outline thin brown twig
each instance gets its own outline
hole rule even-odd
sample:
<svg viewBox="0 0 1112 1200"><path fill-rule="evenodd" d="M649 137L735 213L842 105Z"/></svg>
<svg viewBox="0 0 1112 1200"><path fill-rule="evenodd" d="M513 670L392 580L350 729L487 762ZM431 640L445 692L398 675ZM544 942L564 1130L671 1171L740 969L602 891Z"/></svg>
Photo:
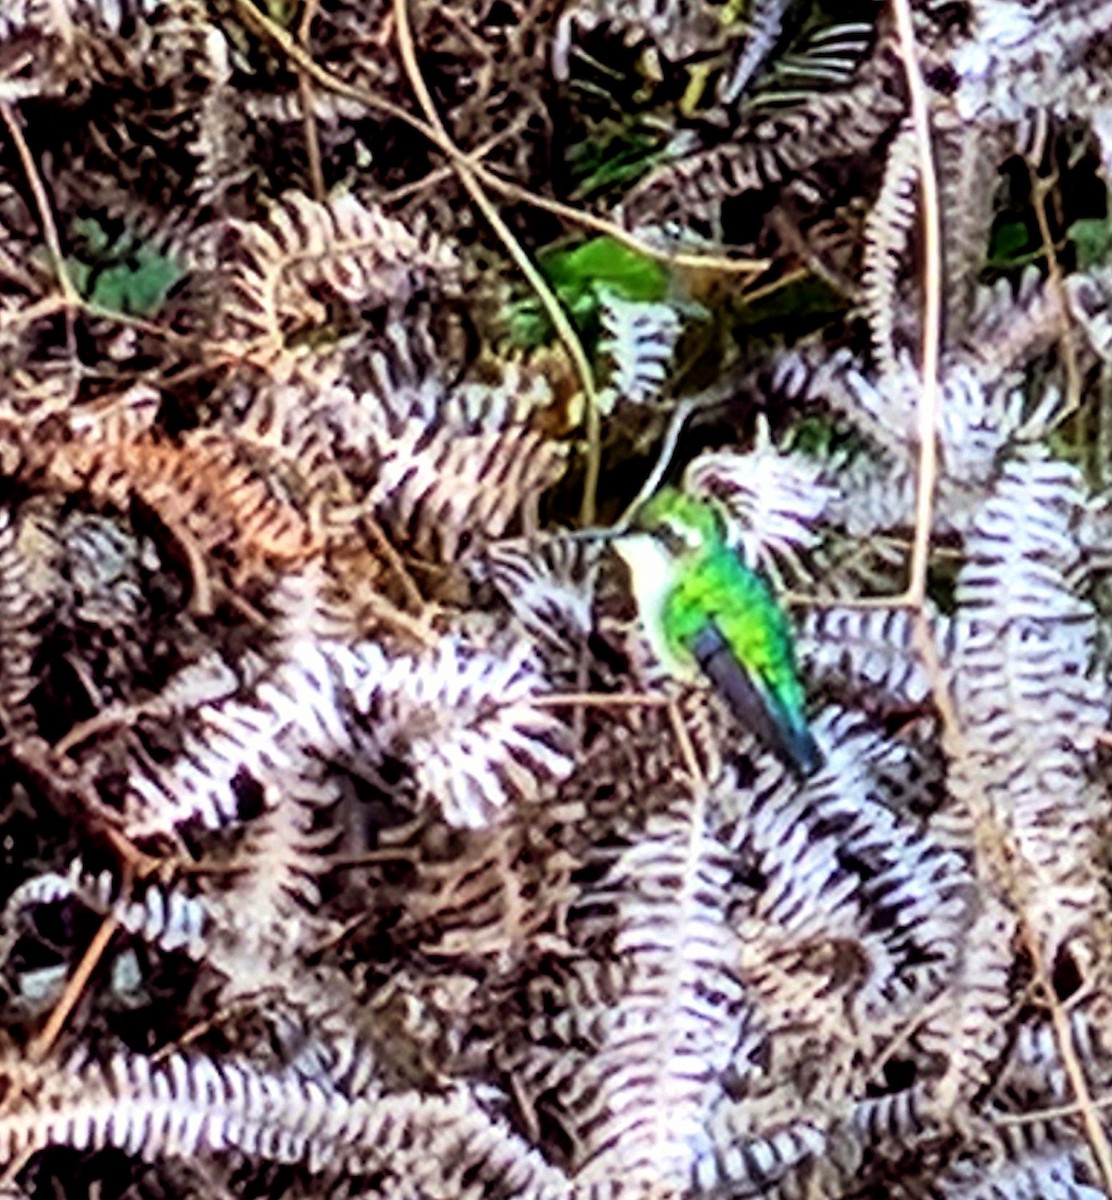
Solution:
<svg viewBox="0 0 1112 1200"><path fill-rule="evenodd" d="M516 200L563 218L567 221L606 235L635 251L677 269L697 269L727 273L753 274L766 270L771 264L769 260L731 257L723 255L675 251L653 246L612 221L537 194L505 178L495 170L476 164L476 171L485 184L501 192L508 199Z"/></svg>
<svg viewBox="0 0 1112 1200"><path fill-rule="evenodd" d="M909 0L891 0L909 92L912 125L917 143L924 251L921 386L918 408L919 465L916 500L915 527L906 603L919 609L925 599L937 466L937 430L942 320L942 258L939 190L932 149L928 98L918 59L918 52Z"/></svg>
<svg viewBox="0 0 1112 1200"><path fill-rule="evenodd" d="M863 597L825 601L793 599L794 604L806 602L821 608L825 604L862 609L885 608L908 608L920 616L925 606L938 461L937 437L942 326L942 260L940 199L932 147L928 98L921 71L909 0L891 0L909 92L912 124L917 144L924 252L921 358L921 385L917 411L919 450L914 529L907 586L903 593L889 597Z"/></svg>
<svg viewBox="0 0 1112 1200"><path fill-rule="evenodd" d="M62 296L48 296L0 323L0 328L7 330L64 312L67 319L67 339L72 347L74 341L73 314L81 310L89 316L112 321L165 340L190 341L188 336L139 317L103 307L82 297L73 283L62 250L56 224L44 184L22 131L17 114L8 102L0 100L0 118L4 121L18 153L34 198L49 256Z"/></svg>
<svg viewBox="0 0 1112 1200"><path fill-rule="evenodd" d="M348 83L319 65L286 30L255 6L252 0L234 0L237 9L248 25L274 42L287 57L311 79L328 91L355 101L373 110L405 123L443 149L442 139L434 128L403 108L369 90Z"/></svg>
<svg viewBox="0 0 1112 1200"><path fill-rule="evenodd" d="M688 418L698 405L698 396L689 396L680 401L676 406L664 434L654 467L646 478L638 492L619 518L616 528L619 532L626 528L639 508L658 488L667 474L681 434Z"/></svg>
<svg viewBox="0 0 1112 1200"><path fill-rule="evenodd" d="M369 616L381 621L401 635L410 636L419 647L430 649L436 646L438 639L435 633L423 619L410 615L383 596L372 594L361 596L359 602Z"/></svg>
<svg viewBox="0 0 1112 1200"><path fill-rule="evenodd" d="M1066 403L1058 418L1059 424L1081 406L1082 378L1078 360L1072 310L1046 212L1046 198L1057 181L1041 178L1033 164L1028 160L1027 165L1032 191L1033 205L1047 263L1048 279L1060 306L1064 327L1059 343L1061 347L1067 383Z"/></svg>
<svg viewBox="0 0 1112 1200"><path fill-rule="evenodd" d="M924 233L924 274L922 382L918 412L920 451L915 533L909 582L904 602L915 610L914 629L918 651L928 673L942 722L951 762L959 761L966 753L965 742L924 609L937 462L938 375L941 343L942 264L939 197L931 146L927 95L919 66L910 0L891 0L910 94L912 122L918 145ZM981 800L972 816L984 840L984 848L992 851L989 867L1001 881L1015 910L1051 1015L1058 1047L1106 1193L1112 1197L1112 1151L1095 1107L1073 1041L1068 1017L1055 997L1037 940L1027 918L1021 877L986 804Z"/></svg>
<svg viewBox="0 0 1112 1200"><path fill-rule="evenodd" d="M27 1055L34 1062L42 1062L49 1053L61 1032L70 1014L82 995L92 974L119 926L117 918L110 913L102 921L73 974L67 982L63 993L43 1028L28 1046Z"/></svg>
<svg viewBox="0 0 1112 1200"><path fill-rule="evenodd" d="M820 255L809 247L802 232L784 210L773 210L769 217L771 226L787 249L800 257L811 273L823 282L834 292L856 303L861 291L852 280L826 264Z"/></svg>
<svg viewBox="0 0 1112 1200"><path fill-rule="evenodd" d="M414 863L419 859L420 851L415 847L387 847L354 855L332 857L327 862L327 871L334 871L352 869L364 866L372 866L400 861Z"/></svg>
<svg viewBox="0 0 1112 1200"><path fill-rule="evenodd" d="M994 1114L994 1123L1004 1126L1014 1126L1043 1123L1080 1115L1083 1109L1076 1103L1072 1103L1011 1114ZM1091 1098L1092 1107L1101 1111L1112 1107L1112 1096L1104 1096Z"/></svg>
<svg viewBox="0 0 1112 1200"><path fill-rule="evenodd" d="M0 116L3 120L13 141L31 189L42 227L44 239L59 286L68 305L80 304L80 297L70 278L61 246L56 224L43 181L25 138L16 112L8 102L0 100Z"/></svg>
<svg viewBox="0 0 1112 1200"><path fill-rule="evenodd" d="M543 708L555 708L575 706L595 707L600 709L630 707L665 707L672 701L667 697L660 695L633 693L608 693L574 692L573 693L547 694L533 697L530 702L533 706Z"/></svg>
<svg viewBox="0 0 1112 1200"><path fill-rule="evenodd" d="M314 111L314 98L313 81L303 69L298 70L299 95L302 111L302 119L312 191L315 199L323 201L327 194L324 178L318 128ZM312 28L320 0L306 0L298 28L298 40L304 46L308 47Z"/></svg>
<svg viewBox="0 0 1112 1200"><path fill-rule="evenodd" d="M569 353L585 396L587 452L580 518L584 526L594 523L598 482L601 469L601 418L592 368L578 334L563 307L517 238L505 223L479 181L474 166L448 135L421 71L413 38L407 0L394 0L395 32L404 68L420 106L431 126L436 129L440 145L450 157L460 181L538 297L560 339Z"/></svg>
<svg viewBox="0 0 1112 1200"><path fill-rule="evenodd" d="M125 876L129 871L131 879L144 879L153 874L165 870L168 864L172 864L173 860L155 857L141 850L121 831L110 826L103 830L104 838L111 846L123 865Z"/></svg>
<svg viewBox="0 0 1112 1200"><path fill-rule="evenodd" d="M178 1037L165 1045L150 1056L151 1064L158 1064L165 1061L172 1055L187 1047L211 1031L226 1023L240 1011L249 1008L253 1000L257 1003L260 997L256 996L249 999L239 999L219 1009L210 1017L195 1023L188 1028Z"/></svg>
<svg viewBox="0 0 1112 1200"><path fill-rule="evenodd" d="M0 332L9 333L38 321L48 319L68 311L81 312L90 317L107 321L153 336L165 341L192 344L196 342L195 336L183 333L134 315L106 308L77 296L71 301L62 295L51 294L7 316L0 320ZM219 349L219 343L212 343Z"/></svg>
<svg viewBox="0 0 1112 1200"><path fill-rule="evenodd" d="M1069 1017L1055 994L1038 941L1027 917L1027 904L1022 871L1022 859L1006 842L983 799L978 799L972 817L980 834L979 843L981 850L990 852L987 875L999 883L1018 919L1018 924L1054 1028L1054 1039L1075 1099L1088 1144L1099 1171L1106 1195L1112 1196L1112 1151L1077 1053ZM921 600L915 606L914 634L916 652L925 668L942 725L946 754L953 765L967 755L966 742L934 640ZM897 8L906 4L907 0L893 0ZM915 599L909 588L908 600Z"/></svg>
<svg viewBox="0 0 1112 1200"><path fill-rule="evenodd" d="M808 267L801 267L789 271L779 278L769 283L749 291L744 290L739 294L738 299L748 305L752 304L778 292L790 285L810 277L812 273Z"/></svg>
<svg viewBox="0 0 1112 1200"><path fill-rule="evenodd" d="M336 930L306 948L304 955L306 960L311 962L316 961L319 957L338 946L360 927L370 921L373 914L370 910L357 913L348 919Z"/></svg>
<svg viewBox="0 0 1112 1200"><path fill-rule="evenodd" d="M937 458L938 377L941 333L941 234L938 190L931 147L928 102L920 69L909 0L891 0L910 94L912 121L918 145L924 233L924 273L922 387L918 409L920 448L915 534L908 590L904 602L915 610L914 630L920 656L929 675L953 762L966 754L964 740L924 610ZM1057 1045L1081 1115L1085 1135L1096 1162L1106 1194L1112 1197L1112 1148L1098 1116L1075 1048L1068 1018L1055 996L1037 941L1028 919L1022 878L986 803L979 802L973 816L987 848L993 850L991 862L1015 910L1052 1019Z"/></svg>
<svg viewBox="0 0 1112 1200"><path fill-rule="evenodd" d="M668 704L669 716L673 731L679 745L682 758L690 776L691 785L701 802L706 793L707 785L704 773L700 765L682 713L676 700Z"/></svg>
<svg viewBox="0 0 1112 1200"><path fill-rule="evenodd" d="M6 101L0 101L0 115L16 148L37 208L47 249L64 302L67 348L72 357L76 354L76 339L74 325L74 310L80 303L80 296L71 279L61 247L56 224L43 180L24 136L16 110Z"/></svg>
<svg viewBox="0 0 1112 1200"><path fill-rule="evenodd" d="M823 596L790 591L785 591L777 595L779 602L789 607L811 608L815 609L844 608L848 610L866 610L916 608L906 591L890 595L860 596Z"/></svg>
<svg viewBox="0 0 1112 1200"><path fill-rule="evenodd" d="M40 320L50 318L65 310L67 302L62 296L51 294L0 319L0 332L9 333L26 325L30 325Z"/></svg>
<svg viewBox="0 0 1112 1200"><path fill-rule="evenodd" d="M396 206L409 197L427 190L452 177L456 173L451 165L444 165L430 170L422 177L399 187L385 194L382 199L383 205L389 207ZM466 157L477 165L495 149L509 139L520 134L526 123L523 118L519 118L483 142Z"/></svg>
<svg viewBox="0 0 1112 1200"><path fill-rule="evenodd" d="M360 520L386 561L399 583L408 603L417 615L423 617L427 605L425 599L401 556L368 506L363 508L360 514Z"/></svg>
<svg viewBox="0 0 1112 1200"><path fill-rule="evenodd" d="M594 523L598 484L601 472L601 421L593 372L576 330L539 271L485 194L484 187L520 201L550 209L553 203L499 177L479 164L475 156L464 153L449 137L426 86L417 61L406 4L396 0L394 7L400 53L411 85L428 120L421 121L389 101L339 80L317 64L289 35L246 0L234 0L250 25L270 37L307 76L334 91L402 120L423 134L450 158L461 182L538 296L557 333L569 353L585 395L586 456L580 522L588 526ZM679 257L646 244L620 226L562 206L561 215L607 233L626 244L658 260L693 268L702 266L721 270L727 261L720 256L686 255ZM754 261L739 270L764 269Z"/></svg>
<svg viewBox="0 0 1112 1200"><path fill-rule="evenodd" d="M1021 916L1022 933L1034 966L1036 976L1042 988L1044 1001L1050 1015L1060 1056L1075 1099L1085 1136L1097 1164L1106 1196L1112 1196L1112 1151L1075 1046L1069 1017L1055 994L1052 982L1035 935L1028 922Z"/></svg>

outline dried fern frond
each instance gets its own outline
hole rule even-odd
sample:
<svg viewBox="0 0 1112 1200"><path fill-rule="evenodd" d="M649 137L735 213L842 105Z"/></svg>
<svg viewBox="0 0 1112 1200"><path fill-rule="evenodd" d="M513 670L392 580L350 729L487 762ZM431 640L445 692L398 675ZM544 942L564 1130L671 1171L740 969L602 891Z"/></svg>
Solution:
<svg viewBox="0 0 1112 1200"><path fill-rule="evenodd" d="M1085 758L1107 715L1100 688L1092 673L1096 629L1094 611L1070 586L1080 555L1072 530L1083 496L1077 471L1033 448L1006 464L997 486L976 515L956 591L962 615L955 629L956 691L966 750L955 766L955 789L977 813L982 794L1002 835L1022 861L1026 911L1050 961L1068 944L1087 962L1090 951L1075 944L1106 903L1097 865L1099 790L1088 777Z"/></svg>
<svg viewBox="0 0 1112 1200"><path fill-rule="evenodd" d="M371 343L366 362L367 386L356 394L356 412L337 414L345 419L341 444L368 456L389 453L391 439L418 425L431 433L440 427L464 434L540 423L553 402L551 387L543 373L512 362L498 364L496 368L465 375L448 354L428 309L421 308L409 324L389 319L381 337Z"/></svg>
<svg viewBox="0 0 1112 1200"><path fill-rule="evenodd" d="M896 369L895 327L898 311L898 293L899 275L906 265L906 253L913 223L917 214L918 170L918 144L911 122L905 122L897 132L888 150L881 190L865 224L864 268L862 282L874 355L881 375L892 374Z"/></svg>
<svg viewBox="0 0 1112 1200"><path fill-rule="evenodd" d="M900 754L852 716L827 712L818 724L834 748L834 758L800 797L766 783L748 800L752 807L740 820L734 837L767 864L768 880L756 899L750 923L767 950L781 957L803 952L810 936L857 942L863 954L860 971L842 982L854 995L847 997L847 1011L856 1014L851 1023L857 1037L881 1037L884 1022L897 1023L908 997L934 992L956 963L966 921L968 868L962 857L931 833L913 833L911 817L893 812L885 805L879 780ZM791 1004L794 989L807 996L806 972L799 977L782 976L785 999L770 991L768 1004ZM774 989L778 973L761 964L755 944L753 966ZM846 1049L852 1036L849 1029L824 1031ZM777 837L785 849L779 856L773 848Z"/></svg>
<svg viewBox="0 0 1112 1200"><path fill-rule="evenodd" d="M646 404L660 395L682 330L680 315L671 304L628 300L609 289L600 289L600 319L602 330L598 345L599 355L609 367L609 381L598 394L603 413L610 413L619 403Z"/></svg>
<svg viewBox="0 0 1112 1200"><path fill-rule="evenodd" d="M0 182L0 277L5 280L5 295L0 301L0 311L7 316L19 311L19 299L41 294L44 281L42 265L34 263L31 252L34 222L27 204L16 188L7 182ZM20 334L8 332L6 320L0 327L0 346L9 347Z"/></svg>
<svg viewBox="0 0 1112 1200"><path fill-rule="evenodd" d="M971 35L952 55L958 81L955 99L957 112L965 121L984 122L988 117L1016 124L1027 119L1036 107L1059 116L1086 116L1109 103L1109 89L1100 67L1100 49L1112 15L1107 0L1086 0L1061 7L1042 3L1029 5L1012 0L980 0L972 6Z"/></svg>
<svg viewBox="0 0 1112 1200"><path fill-rule="evenodd" d="M281 349L327 321L329 298L359 310L404 303L429 275L451 275L458 269L455 255L434 235L417 232L378 209L366 207L351 192L323 203L293 192L273 207L266 221L230 224L230 261L221 273L224 289L219 325L224 335Z"/></svg>
<svg viewBox="0 0 1112 1200"><path fill-rule="evenodd" d="M731 35L717 8L706 0L639 0L633 5L615 5L609 0L579 0L563 12L555 49L555 70L558 78L567 78L570 43L577 28L586 31L604 23L623 35L628 45L634 45L643 40L650 40L666 59L675 62L722 47Z"/></svg>
<svg viewBox="0 0 1112 1200"><path fill-rule="evenodd" d="M1017 929L1017 918L997 899L986 897L978 901L979 910L967 928L951 986L925 1021L916 1039L923 1051L945 1066L940 1078L931 1081L929 1104L923 1105L935 1120L953 1110L954 1104L978 1093L996 1077L1008 1043L1013 1007L1011 1003L1014 964L1011 948Z"/></svg>
<svg viewBox="0 0 1112 1200"><path fill-rule="evenodd" d="M995 126L971 126L939 109L934 121L937 134L936 155L943 226L946 232L943 242L945 336L949 344L959 343L967 333L978 277L983 268L991 233L1000 165L1006 159L1011 143L1006 131ZM983 345L992 345L995 340L984 339Z"/></svg>
<svg viewBox="0 0 1112 1200"><path fill-rule="evenodd" d="M1106 190L1112 158L1112 0L921 0L909 52L886 6L702 0L218 0L9 0L0 26L0 435L0 1192L141 1199L656 1200L1047 1196L1089 1200L1104 1180L1094 1132L1112 1088L1108 739L1110 658L1112 311ZM604 539L565 537L590 461L603 525L659 473L722 506L731 542L790 601L811 726L826 761L800 780L740 728L711 689L689 688L655 657ZM909 79L922 87L940 195L946 322L939 355L935 474L922 480L917 147L908 129ZM517 271L529 259L577 327L598 375L589 431L566 348L532 344ZM916 533L927 536L927 599L912 609L902 591ZM759 280L735 271L741 256L773 261ZM915 498L931 484L930 529Z"/></svg>
<svg viewBox="0 0 1112 1200"><path fill-rule="evenodd" d="M798 643L802 662L816 682L835 689L849 689L868 711L911 711L925 704L931 697L931 683L917 653L913 618L901 610L869 610L822 607L807 612L801 622ZM949 623L936 615L933 623L939 642L945 642Z"/></svg>
<svg viewBox="0 0 1112 1200"><path fill-rule="evenodd" d="M232 1149L286 1163L305 1162L310 1170L370 1171L385 1164L429 1186L448 1185L465 1171L485 1185L515 1195L565 1195L568 1186L535 1152L522 1157L514 1136L464 1092L425 1098L411 1092L393 1096L369 1095L353 1101L322 1082L304 1079L292 1070L266 1076L247 1063L173 1054L156 1066L147 1058L119 1051L101 1066L83 1061L55 1064L52 1079L43 1071L37 1081L22 1080L24 1092L31 1090L38 1104L17 1103L0 1118L0 1156L7 1162L49 1145L66 1145L78 1150L116 1147L149 1160L159 1156L186 1157Z"/></svg>
<svg viewBox="0 0 1112 1200"><path fill-rule="evenodd" d="M470 964L495 964L501 975L525 961L536 945L558 945L562 939L556 931L566 927L567 910L579 890L570 881L577 860L547 837L526 809L516 821L461 835L462 850L444 856L432 854L420 865L418 881L403 901L406 915L416 925L415 937L424 952L443 960L451 959ZM467 1037L467 1026L461 1026L458 1037Z"/></svg>
<svg viewBox="0 0 1112 1200"><path fill-rule="evenodd" d="M802 353L786 353L777 365L777 386L789 393L823 401L892 459L891 465L879 467L867 457L839 465L839 472L856 471L857 477L845 491L850 500L846 505L831 502L831 517L839 518L855 533L870 529L907 527L912 520L912 475L917 445L916 407L920 374L907 355L901 353L888 373L870 373L850 352L840 351L826 357L815 368ZM939 493L935 519L939 529L962 531L997 473L999 456L1010 443L1027 443L1044 435L1063 414L1064 396L1051 387L1033 404L1015 373L1000 375L972 351L946 356L940 371L939 436L940 440ZM1038 353L1040 341L1024 346L1023 355ZM879 490L879 499L870 493L873 485Z"/></svg>
<svg viewBox="0 0 1112 1200"><path fill-rule="evenodd" d="M1071 314L1083 330L1091 352L1106 362L1112 361L1112 268L1105 267L1071 276L1066 284Z"/></svg>
<svg viewBox="0 0 1112 1200"><path fill-rule="evenodd" d="M726 104L734 103L742 95L761 66L776 45L790 0L755 0L747 16L747 32L741 49L727 74L720 89L721 98Z"/></svg>
<svg viewBox="0 0 1112 1200"><path fill-rule="evenodd" d="M508 804L527 805L541 799L549 785L568 776L573 766L566 749L568 731L554 712L532 703L551 689L526 643L511 644L498 655L472 646L457 638L447 638L428 658L387 660L369 648L363 651L359 669L346 680L353 704L364 727L368 746L379 756L399 760L409 768L422 807L440 811L449 825L475 829L491 824Z"/></svg>
<svg viewBox="0 0 1112 1200"><path fill-rule="evenodd" d="M458 379L424 311L409 330L395 319L388 320L383 335L372 343L359 372L369 375L363 388L323 380L310 400L301 402L282 425L301 428L297 436L320 457L322 468L342 467L376 511L380 523L397 544L428 560L445 564L459 559L469 548L502 537L518 522L527 531L534 526L538 498L563 476L569 447L551 437L553 391L541 373L510 363Z"/></svg>
<svg viewBox="0 0 1112 1200"><path fill-rule="evenodd" d="M193 570L194 604L199 611L211 611L212 600L202 555L222 563L238 586L271 574L275 567L301 566L319 553L320 545L295 507L275 492L270 482L240 460L233 443L215 433L196 434L177 444L148 435L135 435L98 421L72 439L30 446L23 472L39 485L68 494L85 493L96 503L126 511L133 497L156 515L177 543Z"/></svg>
<svg viewBox="0 0 1112 1200"><path fill-rule="evenodd" d="M1007 1139L1003 1147L988 1146L981 1155L956 1164L940 1178L938 1194L942 1200L1086 1200L1096 1200L1105 1195L1103 1188L1094 1185L1095 1174L1089 1150L1081 1145L1064 1143L1043 1136L1035 1138L1035 1145L1026 1145L1019 1138Z"/></svg>
<svg viewBox="0 0 1112 1200"><path fill-rule="evenodd" d="M72 900L104 915L111 914L126 931L145 942L168 952L180 950L197 959L203 954L203 937L208 915L204 902L185 893L180 887L166 888L156 882L147 882L139 896L117 896L117 882L110 870L89 875L77 859L65 874L46 872L27 880L11 894L5 906L3 924L11 928L20 913L33 907L56 904Z"/></svg>
<svg viewBox="0 0 1112 1200"><path fill-rule="evenodd" d="M152 21L173 8L169 0L13 0L4 17L5 25L0 25L0 36L32 28L42 32L72 34L72 24L81 23L97 24L113 33L118 33L130 21ZM192 5L187 1L183 7L187 11Z"/></svg>
<svg viewBox="0 0 1112 1200"><path fill-rule="evenodd" d="M573 936L598 937L606 929L612 952L631 969L626 991L601 1020L601 1042L576 1084L573 1111L582 1161L576 1176L583 1181L615 1177L680 1189L695 1170L705 1109L716 1079L729 1064L746 1002L736 966L738 949L724 923L729 869L724 849L707 826L708 795L677 803L674 812L653 814L636 844L617 857L597 887L587 892L571 917Z"/></svg>
<svg viewBox="0 0 1112 1200"><path fill-rule="evenodd" d="M5 725L11 733L32 732L37 722L29 701L38 681L34 660L42 639L45 619L51 608L57 584L55 575L58 547L45 526L38 521L34 510L29 508L19 515L0 509L0 707Z"/></svg>
<svg viewBox="0 0 1112 1200"><path fill-rule="evenodd" d="M889 41L883 37L873 55L861 68L850 86L838 91L810 95L803 104L783 110L757 111L739 136L721 146L697 151L655 170L627 197L622 210L635 226L673 218L687 226L696 221L708 222L713 230L719 229L722 202L746 191L779 184L829 158L863 153L881 144L903 111L898 80L900 68Z"/></svg>
<svg viewBox="0 0 1112 1200"><path fill-rule="evenodd" d="M312 930L320 936L333 932L320 916L321 896L319 881L327 868L326 851L337 842L337 832L329 819L343 793L336 777L314 752L289 747L273 756L285 758L279 770L251 775L245 770L233 777L233 787L258 789L261 811L247 822L237 850L251 866L239 874L225 892L205 897L209 924L230 943L207 958L231 980L229 991L247 990L278 958L295 954ZM265 967L254 960L256 954L262 957ZM286 991L292 1003L296 994ZM282 985L280 973L274 983Z"/></svg>
<svg viewBox="0 0 1112 1200"><path fill-rule="evenodd" d="M216 829L237 818L241 789L253 782L261 788L277 783L308 748L323 754L338 753L351 743L340 714L331 656L320 648L303 642L290 644L284 661L257 680L249 698L230 697L200 705L194 717L200 731L186 739L181 753L168 769L137 761L129 782L127 827L134 838L172 832L193 820Z"/></svg>
<svg viewBox="0 0 1112 1200"><path fill-rule="evenodd" d="M750 112L760 106L782 106L806 101L809 93L848 85L856 69L867 56L875 35L873 24L857 21L850 21L807 30L802 37L785 52L776 56L755 80L752 92L744 100L743 111Z"/></svg>
<svg viewBox="0 0 1112 1200"><path fill-rule="evenodd" d="M593 556L584 544L556 537L537 544L507 542L490 546L475 569L491 582L534 643L555 652L561 659L574 660L593 629Z"/></svg>
<svg viewBox="0 0 1112 1200"><path fill-rule="evenodd" d="M430 439L424 426L414 423L392 441L389 455L382 464L370 496L384 525L427 560L451 562L471 544L502 537L523 512L531 515L541 494L557 482L565 470L567 448L534 429L523 426L465 434L449 429L438 430Z"/></svg>
<svg viewBox="0 0 1112 1200"><path fill-rule="evenodd" d="M962 355L973 362L979 375L987 381L1003 375L1058 343L1067 331L1067 315L1064 310L1062 294L1055 288L1046 286L1040 271L1033 267L1025 270L1015 285L1003 278L991 286L977 287L969 298L968 327L962 330L959 341ZM1084 292L1092 273L1077 273L1065 280L1065 293L1071 298ZM1084 326L1084 315L1079 311L1071 310L1075 320Z"/></svg>
<svg viewBox="0 0 1112 1200"><path fill-rule="evenodd" d="M757 445L750 453L722 452L703 453L691 461L684 474L684 487L693 493L717 497L737 524L731 533L748 561L769 570L779 578L785 569L798 579L808 575L801 556L815 547L819 539L819 526L833 493L818 462L780 450L772 444L766 421L759 423Z"/></svg>

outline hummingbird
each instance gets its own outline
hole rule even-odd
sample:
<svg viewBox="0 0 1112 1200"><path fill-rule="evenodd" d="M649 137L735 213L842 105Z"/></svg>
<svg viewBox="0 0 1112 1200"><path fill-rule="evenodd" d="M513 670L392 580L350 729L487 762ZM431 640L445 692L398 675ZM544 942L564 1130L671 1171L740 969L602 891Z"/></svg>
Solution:
<svg viewBox="0 0 1112 1200"><path fill-rule="evenodd" d="M788 621L764 577L746 565L727 541L723 520L715 504L667 487L651 498L634 517L629 531L616 539L613 545L628 566L642 624L651 648L667 669L678 679L694 683L701 672L726 700L736 717L802 778L813 773L824 761L806 722L804 692L798 673Z"/></svg>

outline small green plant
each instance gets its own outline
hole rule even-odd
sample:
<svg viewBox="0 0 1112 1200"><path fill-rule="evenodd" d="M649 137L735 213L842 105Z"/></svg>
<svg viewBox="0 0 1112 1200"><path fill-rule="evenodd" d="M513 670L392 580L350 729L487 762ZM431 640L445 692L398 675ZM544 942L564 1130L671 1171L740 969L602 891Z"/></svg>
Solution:
<svg viewBox="0 0 1112 1200"><path fill-rule="evenodd" d="M73 221L72 230L76 251L65 260L70 277L78 291L87 301L104 309L135 316L151 316L158 310L175 284L182 278L183 270L176 261L126 230L114 240L96 218L82 218Z"/></svg>
<svg viewBox="0 0 1112 1200"><path fill-rule="evenodd" d="M580 243L548 250L539 255L538 264L561 304L567 309L581 334L590 341L596 336L601 293L604 289L629 301L660 302L667 298L672 284L670 274L660 263L608 236L602 236ZM530 347L541 344L551 336L551 327L538 301L531 297L510 305L508 316L512 336L519 345Z"/></svg>
<svg viewBox="0 0 1112 1200"><path fill-rule="evenodd" d="M643 122L636 123L604 121L586 138L570 146L567 152L568 166L576 185L570 199L580 202L612 189L632 185L663 158L661 133Z"/></svg>
<svg viewBox="0 0 1112 1200"><path fill-rule="evenodd" d="M1077 269L1084 270L1107 263L1112 257L1112 217L1106 216L1079 219L1071 224L1067 232L1068 239L1075 248Z"/></svg>

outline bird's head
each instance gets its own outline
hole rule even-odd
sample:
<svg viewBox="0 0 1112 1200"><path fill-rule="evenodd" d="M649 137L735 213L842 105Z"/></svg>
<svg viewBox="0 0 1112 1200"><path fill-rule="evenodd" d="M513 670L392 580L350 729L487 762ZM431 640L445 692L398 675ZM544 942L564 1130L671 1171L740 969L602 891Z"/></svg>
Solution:
<svg viewBox="0 0 1112 1200"><path fill-rule="evenodd" d="M644 535L648 535L658 542L671 558L681 560L701 557L723 547L724 531L720 517L712 503L697 499L675 488L665 488L652 497L639 511L634 518L632 528Z"/></svg>

